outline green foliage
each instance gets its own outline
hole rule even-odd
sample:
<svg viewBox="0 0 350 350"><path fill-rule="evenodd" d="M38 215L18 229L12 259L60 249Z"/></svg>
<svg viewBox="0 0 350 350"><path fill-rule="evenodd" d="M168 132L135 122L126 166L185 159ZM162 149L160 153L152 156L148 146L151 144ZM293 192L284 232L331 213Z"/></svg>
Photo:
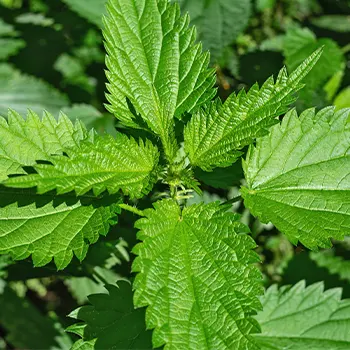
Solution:
<svg viewBox="0 0 350 350"><path fill-rule="evenodd" d="M257 296L261 293L260 274L254 265L258 261L258 257L252 250L255 246L253 240L246 234L247 228L238 221L237 214L226 213L227 207L220 206L218 202L206 205L195 205L185 208L182 212L173 200L164 200L154 204L155 209L147 209L144 213L146 217L137 221L135 225L139 229L138 238L144 242L135 246L133 252L138 255L133 265L133 272L139 272L134 283L135 292L134 301L136 307L148 306L146 321L148 328L155 328L153 335L153 346L158 347L167 344L168 349L181 348L185 349L257 348L249 334L258 327L252 318L253 313L260 308ZM215 309L215 322L213 322L213 313Z"/></svg>
<svg viewBox="0 0 350 350"><path fill-rule="evenodd" d="M320 57L321 53L320 48L308 58L288 77L285 67L281 70L275 82L271 76L260 89L257 83L247 93L242 89L237 95L233 93L223 105L220 99L212 102L208 108L202 109L194 115L184 131L185 143L185 149L193 166L197 166L204 170L209 171L216 167L226 167L230 165L239 157L241 148L253 142L255 138L267 134L267 129L278 122L276 118L286 112L291 103L295 101L295 93L303 87L301 80L309 73Z"/></svg>
<svg viewBox="0 0 350 350"><path fill-rule="evenodd" d="M0 188L1 196L0 219L0 254L9 253L15 260L22 260L31 255L35 266L43 266L49 263L53 258L58 269L63 269L70 263L74 254L80 261L85 258L89 245L95 243L101 235L107 235L110 225L116 223L116 216L120 211L118 198L111 204L106 204L103 199L95 200L88 196L80 198L70 195L56 197L52 194L41 196L32 191Z"/></svg>
<svg viewBox="0 0 350 350"><path fill-rule="evenodd" d="M323 16L312 20L312 24L313 24L321 28L332 30L339 32L350 32L350 16L334 15L326 15L328 16Z"/></svg>
<svg viewBox="0 0 350 350"><path fill-rule="evenodd" d="M195 44L196 34L194 27L189 27L189 17L180 15L178 4L171 4L166 0L145 0L141 1L131 0L116 0L109 2L107 6L109 15L105 20L104 36L106 41L108 76L109 83L107 87L109 91L108 99L111 104L108 108L125 126L149 129L161 138L168 159L173 160L177 151L173 128L174 122L174 117L181 118L184 113L194 111L211 99L215 93L213 87L215 80L212 70L208 69L209 57L208 53L202 53L201 44Z"/></svg>
<svg viewBox="0 0 350 350"><path fill-rule="evenodd" d="M346 280L350 282L350 261L345 259L340 256L335 255L333 250L327 250L320 252L311 252L310 255L311 259L316 262L319 267L323 267L327 269L331 274L335 274L339 275L341 279Z"/></svg>
<svg viewBox="0 0 350 350"><path fill-rule="evenodd" d="M337 109L348 108L350 108L350 87L347 87L339 93L336 97L334 101L334 105L335 105Z"/></svg>
<svg viewBox="0 0 350 350"><path fill-rule="evenodd" d="M245 205L264 222L270 221L295 244L299 241L309 248L314 249L318 247L330 247L330 237L341 239L350 232L350 208L346 199L349 195L350 182L350 150L349 143L350 137L349 108L334 113L334 108L329 107L317 113L313 110L307 110L298 118L296 111L292 111L287 114L281 123L273 127L270 134L258 140L256 146L251 146L244 164L244 169L247 182L247 187L242 188L242 194L245 200Z"/></svg>
<svg viewBox="0 0 350 350"><path fill-rule="evenodd" d="M72 344L71 339L59 328L54 320L45 316L28 300L19 297L10 287L6 286L4 291L0 292L0 306L1 310L0 317L0 322L7 332L6 340L15 346L19 349L36 349L59 350L67 350Z"/></svg>
<svg viewBox="0 0 350 350"><path fill-rule="evenodd" d="M40 164L33 166L37 173L24 176L12 177L3 183L7 186L18 188L26 188L37 187L37 192L41 194L56 189L58 194L65 194L74 190L78 196L83 195L92 190L96 197L107 190L112 195L120 190L132 197L141 197L149 192L157 178L157 166L159 154L157 148L149 142L138 144L135 140L119 133L116 138L109 135L101 136L96 135L90 140L81 141L78 147L65 148L65 155L56 155L45 158L53 164Z"/></svg>
<svg viewBox="0 0 350 350"><path fill-rule="evenodd" d="M225 48L234 42L238 35L241 34L247 25L251 12L251 0L212 0L208 1L184 0L179 0L181 8L184 12L188 11L191 17L192 22L198 29L198 38L202 41L204 48L210 50L211 56L213 61L218 60L222 55Z"/></svg>
<svg viewBox="0 0 350 350"><path fill-rule="evenodd" d="M25 46L25 42L23 40L16 38L18 34L15 30L13 26L6 23L0 18L0 60L4 60L13 55L17 54L19 50Z"/></svg>
<svg viewBox="0 0 350 350"><path fill-rule="evenodd" d="M9 111L8 119L0 117L0 180L5 180L11 174L26 174L21 166L31 166L35 165L37 160L48 160L54 154L62 154L67 149L77 145L82 140L88 137L87 129L79 122L74 125L67 117L62 114L57 122L48 112L44 114L42 120L33 112L29 111L26 120L14 111Z"/></svg>
<svg viewBox="0 0 350 350"><path fill-rule="evenodd" d="M74 11L92 23L98 26L102 26L102 17L105 12L105 8L106 0L61 0L64 2Z"/></svg>
<svg viewBox="0 0 350 350"><path fill-rule="evenodd" d="M94 129L101 134L106 132L112 135L115 135L114 121L115 119L112 115L108 114L103 114L97 109L94 106L86 104L75 104L70 107L66 107L62 109L63 113L67 115L71 121L79 120L85 125L87 129Z"/></svg>
<svg viewBox="0 0 350 350"><path fill-rule="evenodd" d="M344 59L343 54L337 43L330 39L326 38L316 39L316 36L308 29L293 28L287 32L284 42L284 50L283 50L286 60L286 64L289 70L293 70L307 57L318 48L323 47L323 54L315 67L305 79L306 88L301 91L300 98L300 103L299 110L309 106L324 106L324 102L325 98L322 94L322 88L331 77L339 71L344 70Z"/></svg>
<svg viewBox="0 0 350 350"><path fill-rule="evenodd" d="M260 324L262 329L262 333L255 336L262 350L280 350L284 349L297 350L304 350L308 348L314 350L334 349L341 350L345 350L349 348L350 344L350 333L347 331L350 326L350 300L340 300L341 296L341 289L334 289L324 292L323 283L317 283L305 288L305 282L301 281L292 288L287 287L283 287L278 290L276 285L270 287L262 298L263 310L257 315L257 319Z"/></svg>
<svg viewBox="0 0 350 350"><path fill-rule="evenodd" d="M119 281L117 286L113 285L105 285L109 294L93 294L88 297L91 305L84 306L72 312L69 316L85 322L81 324L72 325L68 330L79 335L83 338L76 342L72 348L72 350L84 349L88 350L93 349L118 349L122 350L133 349L149 349L152 347L151 342L151 332L146 329L144 322L145 313L143 309L135 310L133 305L131 285L125 281Z"/></svg>
<svg viewBox="0 0 350 350"><path fill-rule="evenodd" d="M167 349L285 349L349 349L350 310L348 301L340 301L340 290L323 292L322 285L269 288L259 302L264 286L300 281L297 269L304 272L308 284L323 278L326 287L344 284L343 294L350 297L348 285L333 274L348 280L348 246L336 241L334 251L297 254L304 249L330 246L332 236L338 240L349 234L350 114L348 92L347 0L333 2L331 18L324 1L312 0L200 0L61 0L0 0L0 58L10 59L13 66L0 64L0 163L0 349L150 349L155 346ZM106 48L107 102L105 112L104 43ZM74 344L61 331L66 328L79 337ZM301 109L316 107L322 111L307 110L298 116L291 106ZM276 77L267 78L279 70L285 60L286 65ZM64 318L72 311L77 323ZM245 162L235 161L248 151ZM320 39L315 35L322 32L330 36Z"/></svg>
<svg viewBox="0 0 350 350"><path fill-rule="evenodd" d="M34 77L21 74L21 73L7 64L0 64L0 115L6 115L9 107L21 114L26 114L28 108L37 113L42 113L45 109L53 114L59 114L60 109L68 105L67 98L46 83Z"/></svg>

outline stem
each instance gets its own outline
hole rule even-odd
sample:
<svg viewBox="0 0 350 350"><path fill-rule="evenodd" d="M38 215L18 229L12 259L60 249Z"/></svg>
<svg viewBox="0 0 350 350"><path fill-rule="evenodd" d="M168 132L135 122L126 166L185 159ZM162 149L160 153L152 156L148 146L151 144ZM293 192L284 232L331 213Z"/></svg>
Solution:
<svg viewBox="0 0 350 350"><path fill-rule="evenodd" d="M135 207L131 206L127 204L121 203L123 204L119 204L119 207L123 209L133 213L140 216L145 216L144 212L143 211L138 209Z"/></svg>

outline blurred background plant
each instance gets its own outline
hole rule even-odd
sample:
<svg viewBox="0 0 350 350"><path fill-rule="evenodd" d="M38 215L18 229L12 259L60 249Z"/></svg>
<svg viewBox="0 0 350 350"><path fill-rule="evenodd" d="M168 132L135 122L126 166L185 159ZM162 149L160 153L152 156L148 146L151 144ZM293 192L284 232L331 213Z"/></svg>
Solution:
<svg viewBox="0 0 350 350"><path fill-rule="evenodd" d="M218 94L224 99L232 92L251 87L256 82L260 84L285 64L290 71L318 47L324 46L324 54L305 82L306 86L301 92L295 107L300 110L314 106L318 109L333 104L337 108L350 107L350 0L178 0L182 8L189 13L205 49L211 50L211 65L217 69ZM0 115L6 116L9 106L25 116L27 107L40 114L46 109L58 117L61 110L73 120L78 118L101 133L114 133L122 126L104 109L105 99L104 51L101 30L105 0L0 0ZM65 333L64 329L75 321L66 318L67 313L86 302L89 294L104 291L103 284L131 278L130 269L133 257L129 253L136 240L133 223L136 218L131 213L123 213L116 228L90 248L87 258L81 263L75 261L64 271L57 272L53 264L36 270L29 259L14 264L10 257L0 255L0 349L68 349L76 339L74 335ZM196 170L197 178L202 182L203 194L192 197L188 202L232 201L232 210L242 213L242 220L249 226L258 245L266 286L276 283L283 285L298 282L304 278L308 284L324 280L326 288L343 287L343 297L350 297L350 241L334 242L334 249L311 253L300 245L295 247L270 224L265 225L252 217L240 201L238 186L244 181L240 162L229 167L216 169L209 174ZM137 203L139 208L147 207L164 190L160 185L151 196ZM142 138L142 132L128 131Z"/></svg>

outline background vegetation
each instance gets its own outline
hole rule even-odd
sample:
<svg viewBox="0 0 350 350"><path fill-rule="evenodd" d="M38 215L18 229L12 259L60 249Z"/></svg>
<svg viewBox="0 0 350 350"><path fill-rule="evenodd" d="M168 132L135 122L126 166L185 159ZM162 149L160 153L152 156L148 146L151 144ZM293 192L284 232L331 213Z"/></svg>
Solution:
<svg viewBox="0 0 350 350"><path fill-rule="evenodd" d="M218 92L223 99L233 91L251 87L255 82L262 83L272 74L276 74L284 63L291 71L318 47L324 46L324 53L318 64L307 78L296 107L300 111L309 106L320 108L333 104L338 108L350 107L350 0L180 0L181 6L190 13L205 48L211 50L212 64L218 72ZM114 117L106 112L103 38L100 29L105 0L0 0L0 115L6 116L9 106L24 115L28 107L40 114L46 109L57 117L61 109L72 119L79 118L100 132L114 133L120 127ZM65 317L69 312L86 303L86 295L104 290L103 284L130 277L130 268L133 257L128 251L136 242L133 224L136 218L131 213L123 212L119 219L120 225L90 248L87 258L80 264L76 259L66 270L57 272L53 264L35 270L30 259L14 264L8 256L0 256L0 349L68 349L77 338L62 330L75 321ZM195 195L188 203L230 200L234 202L233 210L242 213L242 220L250 226L254 238L258 244L266 286L276 283L283 285L296 283L304 278L308 284L324 280L326 288L343 287L343 297L350 297L350 238L342 242L336 242L332 250L311 253L300 245L295 247L271 225L263 225L252 217L239 200L235 202L242 176L241 164L237 162L232 167L215 170L211 173L197 172L205 190L201 198ZM148 198L137 203L139 208L148 207L164 189L159 186Z"/></svg>

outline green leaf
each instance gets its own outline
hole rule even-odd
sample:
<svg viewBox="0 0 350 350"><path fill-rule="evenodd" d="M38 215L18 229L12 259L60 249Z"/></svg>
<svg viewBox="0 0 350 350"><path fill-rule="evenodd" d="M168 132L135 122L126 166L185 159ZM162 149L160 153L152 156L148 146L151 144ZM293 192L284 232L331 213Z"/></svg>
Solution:
<svg viewBox="0 0 350 350"><path fill-rule="evenodd" d="M54 154L62 154L64 150L78 145L80 141L88 137L87 131L83 125L78 122L74 125L66 116L62 114L57 121L48 113L44 113L42 120L33 112L29 110L26 121L15 111L9 111L7 122L4 118L0 117L0 182L6 179L9 174L26 174L21 166L31 166L35 165L37 160L48 160Z"/></svg>
<svg viewBox="0 0 350 350"><path fill-rule="evenodd" d="M28 108L37 113L41 113L44 109L55 115L59 113L60 109L68 105L68 101L66 97L46 83L36 78L22 74L18 71L14 69L9 65L5 64L0 64L0 115L6 115L9 107L22 114L26 114Z"/></svg>
<svg viewBox="0 0 350 350"><path fill-rule="evenodd" d="M111 105L107 108L125 125L131 127L142 128L151 130L161 138L168 158L173 159L177 150L173 128L175 117L181 118L184 113L190 113L212 99L215 94L213 87L215 80L214 71L207 68L209 61L209 54L202 52L201 44L195 44L196 32L194 27L189 27L189 16L180 16L179 5L171 4L166 0L109 0L107 7L109 16L105 18L105 26L104 35L108 54L106 62L108 67L109 93L107 97Z"/></svg>
<svg viewBox="0 0 350 350"><path fill-rule="evenodd" d="M5 60L9 58L11 56L16 55L19 51L21 49L26 46L25 45L25 41L19 39L5 38L1 38L0 36L0 60Z"/></svg>
<svg viewBox="0 0 350 350"><path fill-rule="evenodd" d="M335 99L333 104L335 105L338 110L344 108L349 108L350 106L350 87L347 87L340 92Z"/></svg>
<svg viewBox="0 0 350 350"><path fill-rule="evenodd" d="M37 187L37 192L41 194L56 189L58 194L62 194L75 191L77 195L83 195L92 189L97 196L107 190L111 195L121 190L127 195L134 197L141 197L149 192L157 178L158 169L157 169L159 154L157 148L149 141L144 142L140 139L139 145L133 138L129 138L125 135L118 133L116 139L109 135L101 136L95 135L93 140L85 140L80 142L78 146L65 149L66 155L57 155L47 158L52 164L39 164L34 166L37 174L12 177L3 182L6 186L18 188L26 188Z"/></svg>
<svg viewBox="0 0 350 350"><path fill-rule="evenodd" d="M0 18L0 60L4 60L8 58L10 56L17 54L19 50L25 46L25 42L22 40L15 37L19 34L15 31L13 26L6 23Z"/></svg>
<svg viewBox="0 0 350 350"><path fill-rule="evenodd" d="M310 257L319 267L323 267L327 269L331 274L338 274L341 279L346 280L350 282L350 261L343 258L343 257L335 255L333 250L328 250L320 252L311 252Z"/></svg>
<svg viewBox="0 0 350 350"><path fill-rule="evenodd" d="M15 292L7 286L0 295L0 326L7 331L6 341L15 348L22 349L67 350L72 344L71 339L55 323L55 321L47 316L43 316L41 312L27 299L23 299L17 296Z"/></svg>
<svg viewBox="0 0 350 350"><path fill-rule="evenodd" d="M201 109L190 121L185 128L185 149L192 165L197 166L206 171L210 171L216 167L226 167L231 165L241 153L237 151L244 146L253 142L255 138L266 133L268 128L277 123L277 117L285 113L291 103L295 101L294 94L304 86L300 82L310 71L320 57L322 51L319 49L307 59L288 77L285 67L280 72L275 82L271 76L260 89L257 83L247 93L242 89L237 96L234 92L223 105L220 100L216 100L206 109Z"/></svg>
<svg viewBox="0 0 350 350"><path fill-rule="evenodd" d="M71 8L71 10L75 12L81 16L97 26L102 27L102 22L101 17L106 13L105 8L106 0L61 0L64 2Z"/></svg>
<svg viewBox="0 0 350 350"><path fill-rule="evenodd" d="M53 18L46 17L44 14L40 13L33 13L29 12L27 13L23 13L19 15L15 18L16 23L25 24L31 24L36 26L47 27L60 28L60 25L55 25L55 22Z"/></svg>
<svg viewBox="0 0 350 350"><path fill-rule="evenodd" d="M87 196L78 199L74 195L56 196L50 194L41 196L29 190L19 190L0 187L0 254L10 253L13 258L17 260L25 259L31 255L35 266L43 266L49 263L53 258L58 269L63 269L69 264L73 257L73 252L79 260L84 260L89 245L95 243L101 235L107 235L110 225L116 223L116 217L120 210L118 205L120 198L113 198L114 202L105 204L104 199L94 199Z"/></svg>
<svg viewBox="0 0 350 350"><path fill-rule="evenodd" d="M324 288L323 283L317 283L305 288L305 282L301 281L293 287L283 287L278 290L276 285L270 287L262 298L263 310L256 317L262 329L262 333L254 336L262 350L303 350L307 349L318 350L330 349L335 350L346 350L350 348L350 299L340 301L341 295L341 289L331 289L324 292Z"/></svg>
<svg viewBox="0 0 350 350"><path fill-rule="evenodd" d="M118 286L112 285L105 285L109 294L95 294L88 297L91 305L84 306L74 311L70 316L80 320L84 321L82 334L79 334L83 339L74 344L73 349L97 349L95 350L114 349L126 350L129 349L152 349L151 332L146 330L146 326L144 320L146 312L142 309L135 310L133 305L131 284L125 281L119 281ZM67 329L76 333L74 326ZM80 329L77 333L81 333Z"/></svg>
<svg viewBox="0 0 350 350"><path fill-rule="evenodd" d="M86 104L75 104L70 107L66 107L62 109L62 112L68 116L70 120L74 121L78 120L82 121L85 126L89 129L93 128L101 134L108 133L112 135L116 135L116 131L114 125L115 119L112 115L108 114L103 114L98 110L94 106Z"/></svg>
<svg viewBox="0 0 350 350"><path fill-rule="evenodd" d="M350 16L340 15L327 15L312 19L311 22L313 25L338 32L350 32Z"/></svg>
<svg viewBox="0 0 350 350"><path fill-rule="evenodd" d="M230 208L216 203L193 205L182 210L173 200L164 200L154 204L155 209L144 210L145 217L137 221L135 225L139 229L138 238L144 242L137 244L133 251L138 256L133 263L133 271L138 272L134 284L135 293L134 302L136 307L148 306L146 317L147 328L153 329L153 347L159 347L165 344L167 349L258 349L249 333L257 330L258 326L252 316L260 307L257 297L261 292L261 275L254 264L260 260L254 251L255 243L246 233L248 229L239 222L239 216L226 211Z"/></svg>
<svg viewBox="0 0 350 350"><path fill-rule="evenodd" d="M213 60L218 60L227 46L233 43L239 34L241 34L246 27L251 13L251 1L247 0L243 1L239 0L212 0L208 1L186 0L179 0L182 11L188 11L191 17L191 21L198 28L198 38L203 44L204 48L210 51Z"/></svg>
<svg viewBox="0 0 350 350"><path fill-rule="evenodd" d="M299 118L294 110L287 114L281 124L274 126L269 135L257 140L256 147L251 146L244 167L247 184L247 188L242 188L242 194L245 200L245 205L264 222L270 221L295 244L299 241L308 248L327 247L331 245L330 238L342 239L345 234L350 234L350 205L347 199L350 194L350 125L349 121L350 109L344 109L334 113L334 108L330 107L322 110L316 114L314 110L306 110Z"/></svg>
<svg viewBox="0 0 350 350"><path fill-rule="evenodd" d="M338 72L344 70L344 66L345 62L343 53L336 42L328 38L316 39L315 35L309 29L293 28L288 31L285 38L284 53L288 70L293 70L307 57L318 48L323 47L323 53L314 69L310 73L304 80L306 87L301 91L298 103L299 109L311 106L315 106L324 107L326 103L326 98L322 96L324 86L331 77Z"/></svg>

